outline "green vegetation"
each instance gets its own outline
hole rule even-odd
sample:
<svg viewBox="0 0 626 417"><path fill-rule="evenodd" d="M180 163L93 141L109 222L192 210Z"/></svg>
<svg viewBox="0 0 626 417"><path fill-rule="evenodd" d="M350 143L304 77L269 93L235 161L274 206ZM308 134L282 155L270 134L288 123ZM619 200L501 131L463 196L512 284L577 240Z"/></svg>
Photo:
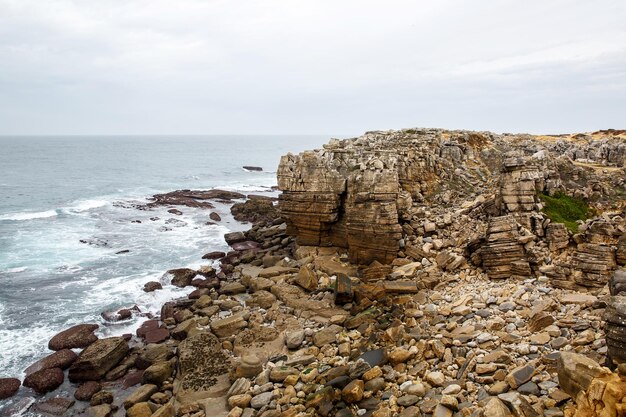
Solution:
<svg viewBox="0 0 626 417"><path fill-rule="evenodd" d="M539 196L544 203L544 207L542 211L548 216L552 222L565 224L566 228L573 233L578 233L578 220L585 220L593 215L593 211L584 200L568 196L562 193L557 193L552 196L545 194L539 194Z"/></svg>

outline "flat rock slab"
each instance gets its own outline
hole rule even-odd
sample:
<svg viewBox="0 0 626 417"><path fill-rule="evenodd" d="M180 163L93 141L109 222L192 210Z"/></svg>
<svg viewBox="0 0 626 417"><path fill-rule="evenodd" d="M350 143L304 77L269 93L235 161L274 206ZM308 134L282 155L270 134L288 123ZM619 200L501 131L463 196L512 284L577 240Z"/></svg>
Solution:
<svg viewBox="0 0 626 417"><path fill-rule="evenodd" d="M418 290L416 282L410 281L390 281L384 283L384 287L387 292L392 293L398 294L409 293L418 293Z"/></svg>
<svg viewBox="0 0 626 417"><path fill-rule="evenodd" d="M63 349L84 348L99 339L93 333L99 326L96 324L81 324L69 328L55 335L48 343L48 349L57 351Z"/></svg>
<svg viewBox="0 0 626 417"><path fill-rule="evenodd" d="M597 301L597 297L593 295L589 294L573 293L565 294L560 297L560 302L563 304L580 304L582 305L587 304L591 304L596 301Z"/></svg>
<svg viewBox="0 0 626 417"><path fill-rule="evenodd" d="M91 345L80 354L78 358L72 365L69 370L68 376L71 382L77 381L96 380L103 378L105 374L122 360L128 352L129 348L127 342L121 337L112 337L99 340Z"/></svg>
<svg viewBox="0 0 626 417"><path fill-rule="evenodd" d="M178 353L179 375L177 379L180 384L174 389L177 396L191 392L196 393L201 397L203 391L208 391L217 384L219 376L227 374L231 367L230 360L222 353L221 344L218 338L210 333L199 333L189 337L179 344L178 349Z"/></svg>
<svg viewBox="0 0 626 417"><path fill-rule="evenodd" d="M75 401L67 398L57 397L53 398L50 398L34 405L34 410L43 413L50 415L57 416L62 416L68 409L74 405Z"/></svg>

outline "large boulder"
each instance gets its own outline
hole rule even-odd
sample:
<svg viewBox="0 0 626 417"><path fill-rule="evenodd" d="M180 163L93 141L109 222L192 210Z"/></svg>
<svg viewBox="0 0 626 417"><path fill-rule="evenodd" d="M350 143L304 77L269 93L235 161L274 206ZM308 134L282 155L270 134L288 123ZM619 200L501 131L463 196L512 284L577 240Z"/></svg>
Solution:
<svg viewBox="0 0 626 417"><path fill-rule="evenodd" d="M79 324L63 331L54 336L48 343L48 349L57 351L63 349L84 348L99 339L93 333L99 326L96 324Z"/></svg>
<svg viewBox="0 0 626 417"><path fill-rule="evenodd" d="M62 349L47 356L34 363L25 370L26 376L32 373L43 369L56 368L66 369L75 361L78 355L69 349Z"/></svg>
<svg viewBox="0 0 626 417"><path fill-rule="evenodd" d="M579 392L587 390L594 378L610 375L612 373L606 368L602 367L595 361L585 356L570 352L561 352L557 361L557 368L559 384L563 390L572 397L576 398Z"/></svg>
<svg viewBox="0 0 626 417"><path fill-rule="evenodd" d="M129 349L127 342L121 337L113 337L98 340L83 351L69 369L68 376L71 382L91 380L100 380L105 374L122 360L127 353Z"/></svg>
<svg viewBox="0 0 626 417"><path fill-rule="evenodd" d="M32 373L25 378L23 385L32 389L38 393L43 394L53 390L60 386L64 380L63 370L59 368L50 368L48 369L43 369Z"/></svg>
<svg viewBox="0 0 626 417"><path fill-rule="evenodd" d="M193 278L197 275L197 271L187 268L179 268L175 269L168 270L166 274L168 274L172 276L171 280L171 284L178 287L185 287L191 285Z"/></svg>
<svg viewBox="0 0 626 417"><path fill-rule="evenodd" d="M21 384L20 380L15 378L0 378L0 400L5 399L11 397L17 393Z"/></svg>

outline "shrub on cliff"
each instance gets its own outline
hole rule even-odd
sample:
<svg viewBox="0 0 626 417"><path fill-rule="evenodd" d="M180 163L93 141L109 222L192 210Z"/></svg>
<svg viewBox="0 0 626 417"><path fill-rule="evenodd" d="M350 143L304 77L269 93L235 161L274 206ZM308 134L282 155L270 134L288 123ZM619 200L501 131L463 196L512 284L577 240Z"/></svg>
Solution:
<svg viewBox="0 0 626 417"><path fill-rule="evenodd" d="M562 223L573 233L578 233L578 220L584 220L593 215L593 211L584 200L577 198L568 196L562 193L556 193L553 195L541 194L539 195L544 204L543 212L548 216L552 222L558 223Z"/></svg>

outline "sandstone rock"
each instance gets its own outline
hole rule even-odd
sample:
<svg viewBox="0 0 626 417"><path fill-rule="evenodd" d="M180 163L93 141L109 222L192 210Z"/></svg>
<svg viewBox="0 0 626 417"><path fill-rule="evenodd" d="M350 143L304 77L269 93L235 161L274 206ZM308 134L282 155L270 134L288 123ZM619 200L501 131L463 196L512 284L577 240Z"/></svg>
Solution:
<svg viewBox="0 0 626 417"><path fill-rule="evenodd" d="M496 397L492 397L487 403L483 409L483 413L484 417L513 417L512 413L502 401Z"/></svg>
<svg viewBox="0 0 626 417"><path fill-rule="evenodd" d="M150 366L144 371L142 379L144 384L154 384L158 386L162 385L165 381L172 376L173 370L173 366L171 361L164 361L155 363Z"/></svg>
<svg viewBox="0 0 626 417"><path fill-rule="evenodd" d="M172 285L179 287L185 287L191 285L193 278L197 275L197 271L187 268L180 268L168 270L166 274L173 276L170 281Z"/></svg>
<svg viewBox="0 0 626 417"><path fill-rule="evenodd" d="M160 282L154 281L150 281L145 284L144 283L143 291L146 292L153 292L153 291L162 289L162 285Z"/></svg>
<svg viewBox="0 0 626 417"><path fill-rule="evenodd" d="M30 366L24 371L27 376L32 373L43 369L54 368L58 368L65 369L71 365L76 359L78 355L69 349L63 349L56 352L41 359Z"/></svg>
<svg viewBox="0 0 626 417"><path fill-rule="evenodd" d="M233 232L225 234L224 237L225 240L228 245L233 245L231 244L242 242L246 240L246 238L243 232L237 231L239 232Z"/></svg>
<svg viewBox="0 0 626 417"><path fill-rule="evenodd" d="M593 379L599 377L605 376L611 373L608 369L600 367L596 362L582 355L570 352L561 352L557 362L557 366L559 385L566 393L575 398L579 392L587 390Z"/></svg>
<svg viewBox="0 0 626 417"><path fill-rule="evenodd" d="M148 417L152 416L152 410L150 406L147 402L141 402L136 404L135 404L126 410L127 417Z"/></svg>
<svg viewBox="0 0 626 417"><path fill-rule="evenodd" d="M129 350L127 342L122 337L112 337L110 338L100 339L81 352L77 359L72 365L69 370L68 376L71 382L101 379L105 374L122 360Z"/></svg>
<svg viewBox="0 0 626 417"><path fill-rule="evenodd" d="M11 397L17 393L21 384L20 380L15 378L0 378L0 400L2 400Z"/></svg>
<svg viewBox="0 0 626 417"><path fill-rule="evenodd" d="M37 371L30 374L24 379L23 385L32 389L38 393L43 394L52 391L58 387L63 383L64 379L63 371L59 368L49 368Z"/></svg>
<svg viewBox="0 0 626 417"><path fill-rule="evenodd" d="M337 334L342 331L342 327L337 325L332 325L327 327L320 331L316 332L313 336L313 341L316 346L321 347L328 344L335 342Z"/></svg>
<svg viewBox="0 0 626 417"><path fill-rule="evenodd" d="M100 326L93 324L81 324L72 327L61 332L54 336L48 343L48 349L57 351L64 349L83 348L88 346L99 338L92 333Z"/></svg>
<svg viewBox="0 0 626 417"><path fill-rule="evenodd" d="M178 378L180 381L182 391L202 392L208 390L216 384L218 376L226 373L230 368L230 362L226 356L221 352L221 345L218 339L210 333L199 333L185 339L178 347Z"/></svg>
<svg viewBox="0 0 626 417"><path fill-rule="evenodd" d="M298 285L308 291L312 291L317 289L318 284L318 280L317 276L313 270L309 267L305 265L301 267L294 281Z"/></svg>
<svg viewBox="0 0 626 417"><path fill-rule="evenodd" d="M33 407L34 411L48 415L61 416L65 414L73 405L74 401L70 399L61 397L55 397L46 399L37 403Z"/></svg>
<svg viewBox="0 0 626 417"><path fill-rule="evenodd" d="M362 380L353 380L344 387L342 391L342 399L349 404L359 402L363 398L364 388L364 384Z"/></svg>
<svg viewBox="0 0 626 417"><path fill-rule="evenodd" d="M222 338L231 336L235 334L239 331L247 326L247 322L244 319L242 314L236 314L229 317L223 319L215 320L211 321L211 329L218 337Z"/></svg>
<svg viewBox="0 0 626 417"><path fill-rule="evenodd" d="M152 395L158 391L157 386L152 384L146 384L142 385L130 394L123 402L124 408L128 410L130 408L139 403L147 401Z"/></svg>
<svg viewBox="0 0 626 417"><path fill-rule="evenodd" d="M74 394L74 399L81 401L90 401L94 394L100 391L102 388L101 384L95 381L87 381L77 388Z"/></svg>

